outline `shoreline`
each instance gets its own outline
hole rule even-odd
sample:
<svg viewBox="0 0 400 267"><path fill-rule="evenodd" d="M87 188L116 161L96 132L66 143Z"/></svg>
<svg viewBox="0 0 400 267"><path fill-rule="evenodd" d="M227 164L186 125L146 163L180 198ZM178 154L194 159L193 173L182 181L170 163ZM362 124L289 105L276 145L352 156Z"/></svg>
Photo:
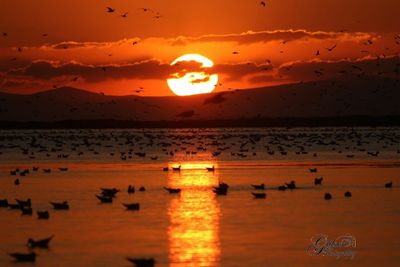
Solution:
<svg viewBox="0 0 400 267"><path fill-rule="evenodd" d="M287 128L304 127L316 128L319 127L367 127L390 126L400 126L400 116L361 116L325 117L307 117L257 118L231 119L217 120L187 120L165 121L141 121L104 119L98 120L71 120L49 121L0 121L0 129L118 129L141 128L233 128L250 128L255 127L259 128L272 127L289 127Z"/></svg>

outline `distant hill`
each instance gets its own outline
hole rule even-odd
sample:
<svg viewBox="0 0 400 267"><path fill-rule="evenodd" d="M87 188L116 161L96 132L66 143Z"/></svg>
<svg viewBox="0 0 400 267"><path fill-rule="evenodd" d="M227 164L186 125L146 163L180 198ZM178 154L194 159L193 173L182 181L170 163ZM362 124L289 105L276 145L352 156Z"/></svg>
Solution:
<svg viewBox="0 0 400 267"><path fill-rule="evenodd" d="M184 97L175 96L161 97L119 96L110 96L67 87L46 91L30 95L23 95L0 93L0 121L17 122L39 122L103 120L147 122L166 121L172 122L183 121L249 120L258 120L272 118L310 118L364 116L400 116L400 80L381 77L354 77L337 80L330 80L233 91Z"/></svg>

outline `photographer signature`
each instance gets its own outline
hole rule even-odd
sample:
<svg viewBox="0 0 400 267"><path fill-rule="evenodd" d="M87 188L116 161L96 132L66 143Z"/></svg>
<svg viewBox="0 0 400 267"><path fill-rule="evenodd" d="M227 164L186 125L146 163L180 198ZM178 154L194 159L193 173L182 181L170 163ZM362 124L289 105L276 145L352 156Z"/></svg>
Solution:
<svg viewBox="0 0 400 267"><path fill-rule="evenodd" d="M353 259L356 253L354 249L356 246L356 239L351 234L347 234L340 236L335 239L329 239L327 235L323 234L319 234L312 237L311 240L311 244L307 247L307 251L310 255L315 256L319 255L326 256L332 256L338 259L342 258L346 258Z"/></svg>

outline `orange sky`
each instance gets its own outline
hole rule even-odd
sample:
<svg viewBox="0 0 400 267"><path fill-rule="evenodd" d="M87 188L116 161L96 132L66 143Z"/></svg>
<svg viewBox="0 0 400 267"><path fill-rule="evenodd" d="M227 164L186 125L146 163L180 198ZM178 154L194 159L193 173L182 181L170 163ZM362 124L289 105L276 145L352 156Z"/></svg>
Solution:
<svg viewBox="0 0 400 267"><path fill-rule="evenodd" d="M359 70L353 66L365 66L368 74L398 75L396 71L400 49L400 40L397 15L400 5L398 0L375 1L369 0L350 0L346 1L330 0L269 0L265 8L260 5L260 1L211 1L179 1L175 0L163 1L89 0L85 1L69 0L40 0L36 1L12 0L0 3L0 41L0 91L19 93L29 93L61 86L71 86L114 95L135 94L139 87L145 88L141 95L172 95L165 81L171 71L168 64L180 55L187 53L199 53L213 60L215 65L212 71L219 74L221 85L216 90L256 87L307 80L330 78L343 68L351 68L354 72ZM380 68L372 67L379 56ZM107 7L115 8L115 12L107 14ZM326 50L334 45L338 46L332 51ZM150 8L152 11L144 11L140 8ZM127 12L126 19L120 16ZM315 75L320 71L324 75Z"/></svg>

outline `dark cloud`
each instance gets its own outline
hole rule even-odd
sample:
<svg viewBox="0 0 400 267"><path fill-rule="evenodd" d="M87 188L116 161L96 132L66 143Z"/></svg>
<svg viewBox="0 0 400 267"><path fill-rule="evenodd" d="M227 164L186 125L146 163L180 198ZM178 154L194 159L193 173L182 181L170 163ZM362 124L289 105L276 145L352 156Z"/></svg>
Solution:
<svg viewBox="0 0 400 267"><path fill-rule="evenodd" d="M366 58L359 60L320 61L296 62L282 65L278 71L279 76L285 77L294 80L306 80L327 79L339 76L352 75L373 75L394 77L399 75L398 71L400 67L400 57L396 56L389 57Z"/></svg>
<svg viewBox="0 0 400 267"><path fill-rule="evenodd" d="M335 32L330 32L318 31L312 32L304 30L276 30L274 31L257 31L259 32L250 31L239 34L210 35L206 35L198 37L189 37L181 36L174 39L171 42L172 45L185 45L189 43L200 42L234 42L240 44L244 44L260 42L281 41L289 42L291 41L303 39L317 39L321 40L328 39L335 39L339 38L344 37L351 39L363 39L372 38L374 34L368 33L357 33Z"/></svg>
<svg viewBox="0 0 400 267"><path fill-rule="evenodd" d="M212 69L212 72L215 73L221 74L226 76L226 81L235 81L240 80L245 76L261 72L269 72L265 70L270 65L259 65L255 63L247 62L249 63L227 64L219 64L215 65Z"/></svg>
<svg viewBox="0 0 400 267"><path fill-rule="evenodd" d="M215 94L210 97L206 98L203 103L203 105L212 104L220 104L226 101L226 98L223 96L227 93L226 92L223 92Z"/></svg>
<svg viewBox="0 0 400 267"><path fill-rule="evenodd" d="M198 62L182 62L173 66L156 60L148 60L122 65L86 65L74 62L62 64L58 62L42 61L36 61L31 63L24 67L10 70L2 75L5 77L11 77L15 80L17 78L45 81L54 80L69 80L73 77L78 77L88 83L100 82L107 80L135 79L148 80L164 80L173 77L181 77L190 72L202 72L206 74L218 73L225 82L236 82L248 78L247 81L251 83L265 83L273 81L291 81L326 79L347 74L360 75L377 75L399 77L400 67L400 61L398 56L392 56L390 57L368 58L359 60L319 61L296 62L283 64L278 69L272 69L269 65L252 63L224 64L218 64L210 68L202 68ZM205 82L201 78L193 82Z"/></svg>
<svg viewBox="0 0 400 267"><path fill-rule="evenodd" d="M150 60L121 65L86 65L72 62L63 64L58 62L45 61L35 61L24 67L9 70L8 74L12 76L25 76L43 80L58 78L66 76L77 76L81 77L87 82L97 82L110 79L118 80L119 79L148 79L163 80L174 77L174 78L181 77L190 72L202 72L206 74L211 74L215 73L225 75L227 81L239 80L248 75L260 72L265 72L266 65L258 65L254 63L224 64L218 64L210 68L202 68L200 63L192 61L181 62L172 66L168 64L160 62L156 60Z"/></svg>
<svg viewBox="0 0 400 267"><path fill-rule="evenodd" d="M275 81L279 80L276 76L272 75L255 75L257 76L250 77L248 80L248 82L253 83L263 83Z"/></svg>
<svg viewBox="0 0 400 267"><path fill-rule="evenodd" d="M133 45L134 41L136 46L140 41L140 39L136 38L132 38L130 39L122 39L117 41L111 42L84 42L68 41L52 44L50 44L43 46L44 48L57 49L66 49L83 48L87 48L108 47L112 47L119 46L125 44Z"/></svg>
<svg viewBox="0 0 400 267"><path fill-rule="evenodd" d="M109 79L144 79L142 80L151 79L166 79L171 72L171 67L167 64L161 63L155 60L150 60L124 65L86 65L78 63L71 63L61 64L57 62L41 61L36 61L25 67L8 71L8 74L12 75L27 76L45 80L65 76L80 76L87 82L97 82Z"/></svg>

